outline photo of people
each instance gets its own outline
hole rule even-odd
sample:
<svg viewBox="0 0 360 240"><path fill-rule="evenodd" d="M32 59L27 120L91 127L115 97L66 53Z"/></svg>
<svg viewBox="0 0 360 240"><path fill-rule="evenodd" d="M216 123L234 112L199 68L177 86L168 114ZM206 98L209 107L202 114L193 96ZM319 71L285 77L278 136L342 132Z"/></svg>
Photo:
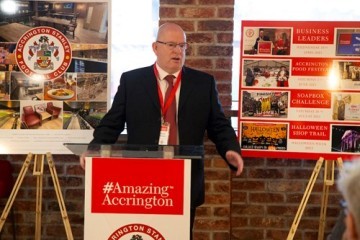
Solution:
<svg viewBox="0 0 360 240"><path fill-rule="evenodd" d="M277 85L277 87L286 87L290 86L288 84L289 72L285 66L281 66L280 68L280 72L279 70L276 77Z"/></svg>
<svg viewBox="0 0 360 240"><path fill-rule="evenodd" d="M262 60L258 59L254 60L244 60L243 65L242 72L243 86L249 87L264 88L289 87L289 77L290 60Z"/></svg>
<svg viewBox="0 0 360 240"><path fill-rule="evenodd" d="M262 54L267 55L267 54L274 55L290 55L291 47L291 36L292 30L289 28L265 28L245 27L243 35L244 37L243 42L243 46L244 54L255 55L253 54L260 55Z"/></svg>
<svg viewBox="0 0 360 240"><path fill-rule="evenodd" d="M245 82L246 86L253 86L255 82L255 75L253 69L249 67L247 67L246 70Z"/></svg>
<svg viewBox="0 0 360 240"><path fill-rule="evenodd" d="M288 92L274 92L246 91L242 91L242 117L268 118L287 118L288 100Z"/></svg>
<svg viewBox="0 0 360 240"><path fill-rule="evenodd" d="M288 33L285 31L276 31L275 34L274 50L273 54L276 55L289 55L290 53L290 39L289 41Z"/></svg>
<svg viewBox="0 0 360 240"><path fill-rule="evenodd" d="M260 29L259 32L259 34L255 41L255 43L253 47L253 52L256 53L258 52L258 48L259 42L268 41L270 41L270 39L265 33L263 29Z"/></svg>
<svg viewBox="0 0 360 240"><path fill-rule="evenodd" d="M241 148L244 149L271 150L287 150L287 124L257 123L242 123L241 130L242 135L241 136Z"/></svg>
<svg viewBox="0 0 360 240"><path fill-rule="evenodd" d="M332 142L331 144L332 152L360 152L360 126L338 125L333 125L332 128Z"/></svg>

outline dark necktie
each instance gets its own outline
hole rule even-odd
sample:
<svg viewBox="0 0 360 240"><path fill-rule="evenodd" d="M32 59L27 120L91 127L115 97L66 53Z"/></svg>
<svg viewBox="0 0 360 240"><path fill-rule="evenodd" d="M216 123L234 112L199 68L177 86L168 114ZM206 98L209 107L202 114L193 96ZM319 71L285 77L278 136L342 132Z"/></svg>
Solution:
<svg viewBox="0 0 360 240"><path fill-rule="evenodd" d="M168 145L176 145L177 143L177 133L176 114L176 96L174 96L174 98L171 104L167 110L165 115L164 117L164 121L170 123L170 129ZM167 102L171 92L173 88L173 81L175 77L176 76L170 75L166 75L165 79L168 83L168 87L165 93L165 103Z"/></svg>

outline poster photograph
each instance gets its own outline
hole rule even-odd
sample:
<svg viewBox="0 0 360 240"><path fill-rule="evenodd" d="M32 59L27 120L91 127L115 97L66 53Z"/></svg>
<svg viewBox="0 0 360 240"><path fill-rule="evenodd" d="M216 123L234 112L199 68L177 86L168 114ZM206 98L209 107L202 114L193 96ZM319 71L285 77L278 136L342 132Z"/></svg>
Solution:
<svg viewBox="0 0 360 240"><path fill-rule="evenodd" d="M335 67L337 70L339 75L338 75L340 80L339 83L339 88L343 90L360 89L360 61L350 60L344 61L340 60L338 61L334 61L335 65Z"/></svg>
<svg viewBox="0 0 360 240"><path fill-rule="evenodd" d="M261 88L286 87L288 87L290 83L290 71L289 73L290 65L290 60L274 59L275 60L263 59L253 59L249 60L244 60L243 66L242 73L243 71L242 80L242 86Z"/></svg>
<svg viewBox="0 0 360 240"><path fill-rule="evenodd" d="M287 128L288 130L287 124L257 123L243 123L241 130L242 133L241 138L242 143L241 148L245 149L268 150L274 151L279 150L287 150Z"/></svg>
<svg viewBox="0 0 360 240"><path fill-rule="evenodd" d="M242 97L243 95L242 102L243 107L242 110L242 116L252 118L287 118L288 100L288 92L282 92L254 91L242 91Z"/></svg>
<svg viewBox="0 0 360 240"><path fill-rule="evenodd" d="M360 30L359 28L355 29L342 29L340 28L336 30L337 35L337 39L336 44L337 48L336 55L339 56L360 56Z"/></svg>
<svg viewBox="0 0 360 240"><path fill-rule="evenodd" d="M353 93L341 92L343 93L335 93L334 95L333 110L333 119L335 120L350 121L360 121L360 98L359 94Z"/></svg>
<svg viewBox="0 0 360 240"><path fill-rule="evenodd" d="M352 158L359 148L357 137L360 125L360 99L359 95L360 77L360 39L359 22L329 22L313 21L309 22L295 21L242 21L242 33L240 57L239 112L239 139L243 156L264 156L264 151L270 157L277 157L276 152L282 152L282 156L286 158L301 158L317 160L321 157L332 159L339 157L346 159ZM281 137L269 133L280 133ZM267 48L271 42L271 50Z"/></svg>
<svg viewBox="0 0 360 240"><path fill-rule="evenodd" d="M244 40L243 51L244 55L248 54L251 55L255 54L258 55L290 55L291 46L291 42L290 40L292 35L291 28L252 27L244 27L244 33L245 37Z"/></svg>
<svg viewBox="0 0 360 240"><path fill-rule="evenodd" d="M109 66L108 59L108 42L109 11L110 3L106 0L97 1L23 1L19 6L19 12L0 16L4 24L0 24L0 154L25 154L29 152L42 154L51 150L53 154L65 154L72 153L62 144L67 143L86 143L92 139L92 132L107 111L110 100L109 93L110 77L108 73Z"/></svg>
<svg viewBox="0 0 360 240"><path fill-rule="evenodd" d="M332 136L332 152L342 152L359 153L360 151L360 126L342 125L333 125L332 128L333 135Z"/></svg>

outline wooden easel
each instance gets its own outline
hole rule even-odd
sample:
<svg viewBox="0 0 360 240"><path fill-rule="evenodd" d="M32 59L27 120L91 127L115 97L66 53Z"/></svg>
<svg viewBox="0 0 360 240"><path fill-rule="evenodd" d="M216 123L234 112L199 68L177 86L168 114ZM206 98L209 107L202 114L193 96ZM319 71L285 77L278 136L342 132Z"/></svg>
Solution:
<svg viewBox="0 0 360 240"><path fill-rule="evenodd" d="M335 166L335 161L336 161L338 168L341 169L343 168L343 162L341 158L337 158L337 160L325 160L324 178L323 187L320 216L318 236L318 240L322 240L324 237L324 232L326 220L326 214L328 202L329 187L334 185L335 181L334 178ZM287 240L292 240L295 234L303 213L316 180L324 162L324 158L320 157L317 161L302 199L287 237Z"/></svg>
<svg viewBox="0 0 360 240"><path fill-rule="evenodd" d="M44 165L44 161L45 155L41 154L42 155L35 155L34 159L34 163L33 174L37 178L36 199L36 205L35 228L35 240L41 240L41 224L42 202L43 175ZM73 240L73 237L71 229L70 224L60 186L56 170L53 159L51 153L47 153L46 156L48 163L53 182L59 205L67 237L68 240ZM25 176L33 157L33 153L29 153L26 158L21 169L8 200L1 216L0 221L0 232L1 232L7 217L16 197L16 196Z"/></svg>

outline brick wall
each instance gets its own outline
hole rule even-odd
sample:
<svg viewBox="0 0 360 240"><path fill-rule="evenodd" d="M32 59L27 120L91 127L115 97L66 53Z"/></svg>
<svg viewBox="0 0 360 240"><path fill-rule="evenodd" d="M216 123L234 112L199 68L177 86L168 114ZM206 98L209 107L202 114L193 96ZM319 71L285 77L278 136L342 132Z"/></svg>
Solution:
<svg viewBox="0 0 360 240"><path fill-rule="evenodd" d="M244 240L257 239L265 239L269 240L276 239L287 239L288 234L305 193L307 187L315 168L317 161L311 160L287 159L245 159L245 170L241 177L233 177L231 182L232 186L231 217L231 229L232 235L231 239L240 239ZM316 179L315 184L311 192L307 195L309 199L303 210L304 211L295 235L293 239L301 239L305 240L318 239L317 235L319 227L319 220L324 182L323 183L324 176L323 171L325 167L324 162ZM336 185L329 186L328 207L326 208L327 214L327 218L325 232L326 236L334 224L339 212L339 202L341 198L336 189ZM338 173L336 165L333 172Z"/></svg>
<svg viewBox="0 0 360 240"><path fill-rule="evenodd" d="M206 141L206 203L197 210L195 226L195 240L238 240L285 239L292 223L315 165L316 161L277 159L245 159L245 168L243 174L239 177L234 176L217 153L213 144ZM160 24L167 21L176 22L182 26L187 33L188 41L191 45L188 54L186 64L190 66L213 74L216 78L222 105L228 114L231 106L232 50L234 0L160 0ZM73 233L75 239L82 239L83 233L84 173L79 166L77 157L69 155L55 155L54 158ZM26 176L14 204L17 229L17 240L33 239L34 223L35 218L36 180L32 175L32 166ZM51 176L46 162L45 168L43 202L42 239L47 240L57 240L66 239L65 231L54 191ZM323 182L321 172L310 197L294 239L317 239ZM333 225L339 210L338 203L340 197L335 187L331 187L327 212L326 232ZM25 159L25 155L0 156L0 157L10 160L15 167L16 177ZM6 221L3 231L3 240L11 239L11 218ZM0 205L1 212L4 205Z"/></svg>

